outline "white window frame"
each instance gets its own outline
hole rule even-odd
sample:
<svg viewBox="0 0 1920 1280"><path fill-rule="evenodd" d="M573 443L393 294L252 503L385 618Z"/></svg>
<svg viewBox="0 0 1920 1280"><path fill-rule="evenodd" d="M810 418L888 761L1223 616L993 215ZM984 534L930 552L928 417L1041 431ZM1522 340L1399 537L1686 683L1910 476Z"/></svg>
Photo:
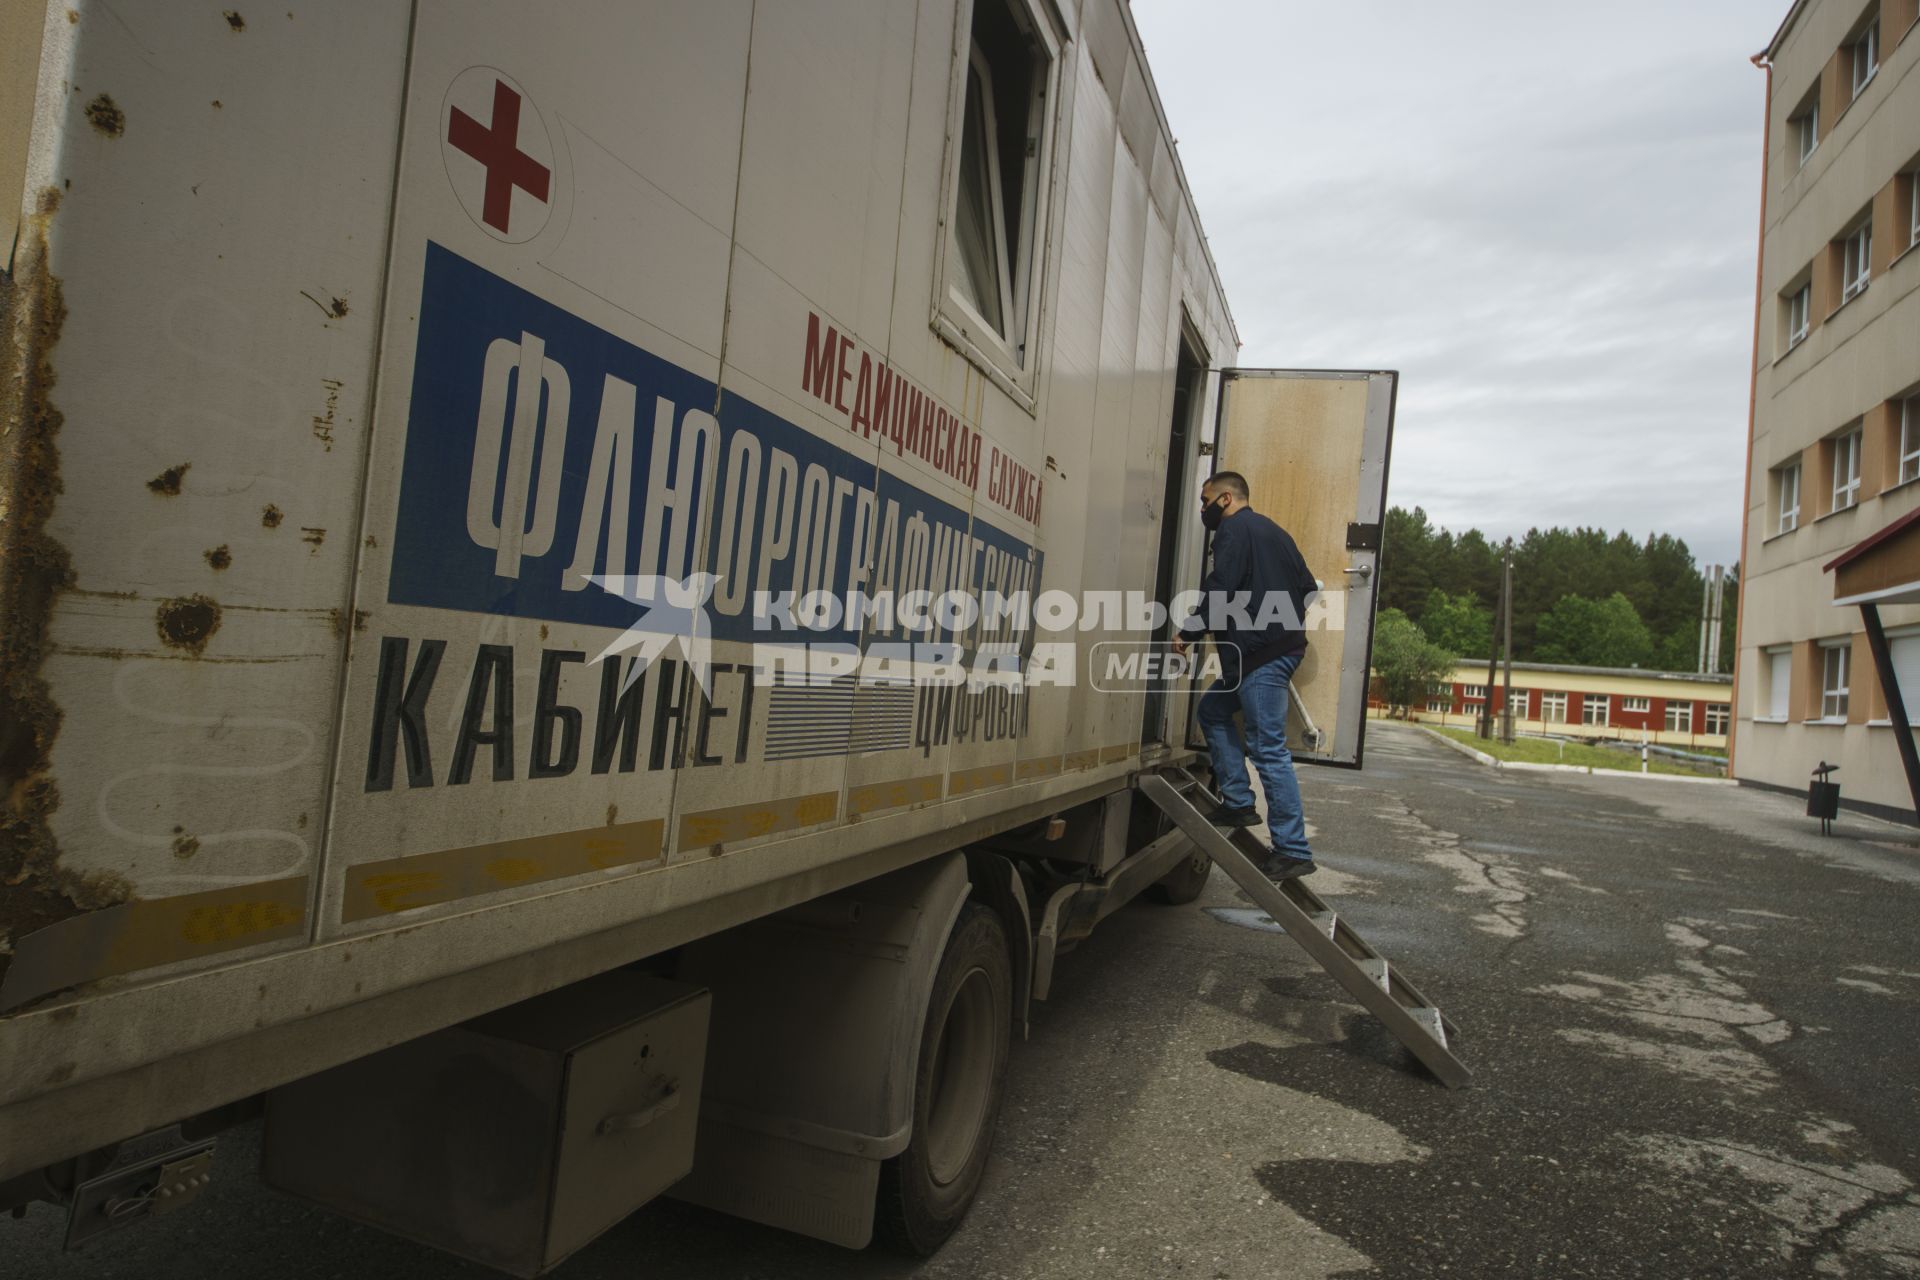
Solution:
<svg viewBox="0 0 1920 1280"><path fill-rule="evenodd" d="M1554 724L1567 724L1568 693L1564 692L1543 692L1541 698L1541 719L1543 723Z"/></svg>
<svg viewBox="0 0 1920 1280"><path fill-rule="evenodd" d="M1582 694L1582 725L1598 727L1606 727L1610 725L1612 711L1611 706L1612 700L1610 696ZM1596 702L1600 719L1593 719Z"/></svg>
<svg viewBox="0 0 1920 1280"><path fill-rule="evenodd" d="M1437 682L1429 685L1427 691L1430 697L1444 697L1451 700L1453 695L1453 686L1451 682Z"/></svg>
<svg viewBox="0 0 1920 1280"><path fill-rule="evenodd" d="M1872 223L1870 219L1845 235L1842 244L1842 304L1846 303L1866 290L1871 281Z"/></svg>
<svg viewBox="0 0 1920 1280"><path fill-rule="evenodd" d="M1708 736L1725 736L1730 732L1732 715L1731 704L1710 703L1705 706L1704 733Z"/></svg>
<svg viewBox="0 0 1920 1280"><path fill-rule="evenodd" d="M1817 719L1820 723L1845 723L1848 717L1850 701L1851 636L1843 639L1819 642L1822 653L1822 676L1820 714Z"/></svg>
<svg viewBox="0 0 1920 1280"><path fill-rule="evenodd" d="M1525 689L1510 689L1508 693L1508 712L1515 720L1525 720L1529 718L1529 691Z"/></svg>
<svg viewBox="0 0 1920 1280"><path fill-rule="evenodd" d="M1428 713L1439 714L1446 714L1452 711L1452 701L1445 701L1435 698L1431 698L1427 701L1425 709Z"/></svg>
<svg viewBox="0 0 1920 1280"><path fill-rule="evenodd" d="M1763 648L1761 652L1767 663L1767 679L1761 686L1768 698L1766 714L1756 714L1754 720L1763 723L1787 723L1791 716L1791 701L1792 645L1777 645ZM1776 676L1782 672L1787 676L1784 689ZM1777 703L1773 697L1776 691L1783 695Z"/></svg>
<svg viewBox="0 0 1920 1280"><path fill-rule="evenodd" d="M1666 732L1675 733L1692 734L1692 719L1693 705L1691 701L1677 700L1669 700L1665 705L1664 723Z"/></svg>
<svg viewBox="0 0 1920 1280"><path fill-rule="evenodd" d="M1463 689L1464 700L1485 702L1487 695L1487 685L1465 685Z"/></svg>
<svg viewBox="0 0 1920 1280"><path fill-rule="evenodd" d="M1786 533L1798 528L1800 522L1802 466L1801 461L1797 460L1775 469L1779 476L1776 533Z"/></svg>
<svg viewBox="0 0 1920 1280"><path fill-rule="evenodd" d="M990 144L994 133L991 70L972 36L972 5L964 6L950 75L944 212L937 243L931 327L1031 414L1037 412L1036 390L1049 222L1053 205L1055 137L1061 125L1058 110L1063 40L1044 6L1029 0L973 0L973 4L1004 3L1027 29L1047 67L1035 86L1030 109L1037 113L1036 154L1028 158L1027 178L1022 188L1020 260L1012 261L1005 245L1004 209L996 208L994 233L1000 259L1007 263L1002 306L1014 339L997 331L961 294L955 242L969 72L980 70L987 126L990 173L999 173L998 149ZM996 177L992 184L996 204L1004 195L1005 184Z"/></svg>
<svg viewBox="0 0 1920 1280"><path fill-rule="evenodd" d="M1909 186L1910 228L1909 249L1920 245L1920 168L1908 173Z"/></svg>
<svg viewBox="0 0 1920 1280"><path fill-rule="evenodd" d="M1879 68L1879 13L1875 12L1862 32L1849 46L1852 76L1852 98L1857 99L1875 77Z"/></svg>
<svg viewBox="0 0 1920 1280"><path fill-rule="evenodd" d="M1817 99L1809 105L1807 110L1794 117L1792 123L1796 125L1798 136L1799 163L1802 168L1815 152L1819 144L1819 105Z"/></svg>
<svg viewBox="0 0 1920 1280"><path fill-rule="evenodd" d="M1651 710L1651 699L1647 697L1622 696L1621 701L1621 710L1623 714L1648 714Z"/></svg>
<svg viewBox="0 0 1920 1280"><path fill-rule="evenodd" d="M1899 483L1920 479L1920 391L1901 399L1900 432Z"/></svg>
<svg viewBox="0 0 1920 1280"><path fill-rule="evenodd" d="M1858 425L1834 437L1832 452L1832 504L1829 511L1838 512L1858 506L1861 484L1860 469L1863 432Z"/></svg>
<svg viewBox="0 0 1920 1280"><path fill-rule="evenodd" d="M1900 679L1901 671L1900 663L1901 647L1904 642L1920 640L1920 625L1896 628L1889 628L1886 633L1890 656L1893 661L1895 678L1900 690L1910 724L1920 726L1920 681L1917 681L1910 699L1906 681ZM1887 716L1869 722L1881 726L1891 725L1892 721L1889 707Z"/></svg>
<svg viewBox="0 0 1920 1280"><path fill-rule="evenodd" d="M1806 340L1810 333L1811 297L1811 282L1804 284L1787 298L1788 348L1789 352Z"/></svg>

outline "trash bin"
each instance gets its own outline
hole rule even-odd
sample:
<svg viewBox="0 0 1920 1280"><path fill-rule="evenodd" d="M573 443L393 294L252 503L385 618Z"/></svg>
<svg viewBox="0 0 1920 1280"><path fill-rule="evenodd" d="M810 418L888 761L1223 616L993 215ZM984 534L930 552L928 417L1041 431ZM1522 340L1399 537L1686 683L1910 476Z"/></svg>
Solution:
<svg viewBox="0 0 1920 1280"><path fill-rule="evenodd" d="M1813 772L1813 779L1809 784L1806 814L1821 821L1822 835L1831 834L1831 825L1838 815L1840 792L1839 784L1829 781L1830 775L1839 768L1823 761Z"/></svg>

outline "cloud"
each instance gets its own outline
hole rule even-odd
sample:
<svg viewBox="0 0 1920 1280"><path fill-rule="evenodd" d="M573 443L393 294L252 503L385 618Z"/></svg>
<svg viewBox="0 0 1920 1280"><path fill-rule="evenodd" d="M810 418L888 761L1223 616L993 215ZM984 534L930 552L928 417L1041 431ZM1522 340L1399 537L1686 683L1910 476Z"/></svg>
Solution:
<svg viewBox="0 0 1920 1280"><path fill-rule="evenodd" d="M1390 498L1449 525L1517 536L1533 525L1582 524L1683 536L1702 560L1731 561L1739 539L1751 349L1764 79L1748 61L1773 31L1770 17L1734 0L1565 6L1462 0L1443 6L1365 0L1333 5L1136 0L1134 11L1241 335L1243 366L1397 367L1403 373Z"/></svg>

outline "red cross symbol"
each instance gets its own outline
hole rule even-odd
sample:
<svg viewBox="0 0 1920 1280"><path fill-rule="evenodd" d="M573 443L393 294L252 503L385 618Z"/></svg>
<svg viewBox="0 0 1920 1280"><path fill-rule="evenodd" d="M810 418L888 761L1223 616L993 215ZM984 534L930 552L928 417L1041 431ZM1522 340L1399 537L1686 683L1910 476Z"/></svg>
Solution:
<svg viewBox="0 0 1920 1280"><path fill-rule="evenodd" d="M508 234L512 190L518 186L543 203L549 199L550 169L517 148L522 97L504 82L496 80L491 124L485 127L456 106L451 110L447 136L451 145L480 162L487 169L482 220L503 234Z"/></svg>

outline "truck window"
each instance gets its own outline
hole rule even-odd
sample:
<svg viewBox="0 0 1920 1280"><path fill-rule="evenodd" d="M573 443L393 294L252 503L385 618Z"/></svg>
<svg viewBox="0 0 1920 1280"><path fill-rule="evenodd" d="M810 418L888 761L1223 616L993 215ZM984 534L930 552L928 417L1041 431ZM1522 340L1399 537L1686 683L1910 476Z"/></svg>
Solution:
<svg viewBox="0 0 1920 1280"><path fill-rule="evenodd" d="M1017 369L1025 369L1032 282L1038 277L1034 251L1042 185L1040 180L1051 57L1020 0L977 0L973 8L960 119L954 211L946 275L949 294L993 335Z"/></svg>

